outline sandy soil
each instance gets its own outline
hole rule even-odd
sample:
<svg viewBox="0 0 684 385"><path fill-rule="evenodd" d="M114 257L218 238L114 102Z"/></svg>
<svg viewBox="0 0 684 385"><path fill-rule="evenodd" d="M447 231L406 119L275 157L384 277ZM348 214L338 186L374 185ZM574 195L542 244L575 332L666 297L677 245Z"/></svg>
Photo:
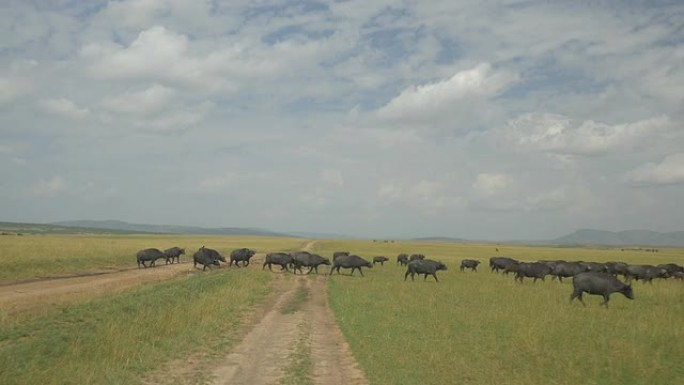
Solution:
<svg viewBox="0 0 684 385"><path fill-rule="evenodd" d="M354 359L329 307L327 293L327 269L322 267L318 276L301 275L286 277L284 273L267 271L263 274L275 274L272 294L255 309L245 320L245 325L250 329L244 337L226 357L210 358L209 366L206 357L188 357L181 363L172 363L165 368L177 367L182 369L158 371L150 376L147 384L195 383L196 374L202 371L210 384L278 384L283 382L293 362L295 350L304 342L312 363L310 377L315 384L343 384L358 385L367 384L367 380ZM0 309L9 314L28 311L75 302L84 299L107 295L143 284L165 280L181 275L199 273L190 262L161 266L155 268L135 269L68 277L47 279L15 284L0 285ZM248 268L260 269L264 256L256 254ZM311 251L315 242L311 242L302 249ZM211 373L206 373L206 367L211 367Z"/></svg>

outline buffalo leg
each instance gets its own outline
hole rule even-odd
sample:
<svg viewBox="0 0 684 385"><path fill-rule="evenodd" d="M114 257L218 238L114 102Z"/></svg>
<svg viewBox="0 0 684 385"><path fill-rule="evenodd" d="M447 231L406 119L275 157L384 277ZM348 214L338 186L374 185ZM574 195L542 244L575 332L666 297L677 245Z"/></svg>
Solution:
<svg viewBox="0 0 684 385"><path fill-rule="evenodd" d="M436 282L439 282L438 277L437 279L436 273L432 273L432 275L435 279Z"/></svg>
<svg viewBox="0 0 684 385"><path fill-rule="evenodd" d="M358 269L362 277L365 275L363 273L361 267L358 268Z"/></svg>
<svg viewBox="0 0 684 385"><path fill-rule="evenodd" d="M574 298L578 298L581 303L586 307L586 305L582 297L583 292L581 291L578 292L576 291L575 290L571 296L570 300L571 302Z"/></svg>
<svg viewBox="0 0 684 385"><path fill-rule="evenodd" d="M610 294L603 294L604 302L601 304L604 305L608 310L609 295Z"/></svg>

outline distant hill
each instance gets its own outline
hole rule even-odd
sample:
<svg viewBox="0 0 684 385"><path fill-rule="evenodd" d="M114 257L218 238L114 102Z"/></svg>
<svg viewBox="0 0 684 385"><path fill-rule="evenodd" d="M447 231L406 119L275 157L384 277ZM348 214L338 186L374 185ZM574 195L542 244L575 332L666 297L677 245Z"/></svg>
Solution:
<svg viewBox="0 0 684 385"><path fill-rule="evenodd" d="M422 242L452 242L456 243L465 242L470 242L467 240L459 238L447 237L440 236L436 236L434 237L422 237L414 238L411 240Z"/></svg>
<svg viewBox="0 0 684 385"><path fill-rule="evenodd" d="M600 245L623 246L684 246L684 231L663 233L647 230L631 230L616 232L602 230L586 229L582 229L550 241L550 243L564 245Z"/></svg>
<svg viewBox="0 0 684 385"><path fill-rule="evenodd" d="M21 223L15 222L0 222L0 234L5 235L43 234L120 234L143 233L137 231L110 229L93 228L74 226L64 226L52 224Z"/></svg>
<svg viewBox="0 0 684 385"><path fill-rule="evenodd" d="M112 230L118 232L149 233L166 234L190 234L213 235L248 235L278 237L293 237L293 235L252 228L207 228L190 226L134 224L122 221L106 220L102 221L86 220L76 220L74 221L63 221L51 223L50 225L72 228L81 228L107 230Z"/></svg>

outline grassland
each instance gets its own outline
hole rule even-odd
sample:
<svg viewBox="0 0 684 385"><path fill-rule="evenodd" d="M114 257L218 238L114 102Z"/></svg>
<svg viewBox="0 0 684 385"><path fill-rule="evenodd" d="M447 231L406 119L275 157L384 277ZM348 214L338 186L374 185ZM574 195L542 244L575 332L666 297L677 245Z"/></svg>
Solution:
<svg viewBox="0 0 684 385"><path fill-rule="evenodd" d="M210 356L224 352L240 340L245 331L244 318L253 305L260 302L270 290L271 274L262 273L259 269L224 269L208 272L192 272L161 283L141 285L120 293L89 299L80 299L65 305L47 307L40 311L0 316L0 384L139 384L147 373L175 361L183 362L189 355ZM303 246L304 240L287 238L109 235L0 236L0 276L7 282L47 275L82 272L97 269L136 268L135 251L147 247L163 248L178 245L191 250L205 244L227 254L233 248L250 247L260 252L297 249ZM199 384L210 370L193 374Z"/></svg>
<svg viewBox="0 0 684 385"><path fill-rule="evenodd" d="M337 250L348 250L368 258L377 255L386 255L392 259L391 264L365 271L366 277L333 276L329 283L329 298L338 321L354 352L372 384L681 384L684 379L684 328L680 325L684 319L684 282L672 280L656 282L652 285L636 283L634 287L636 299L632 302L618 294L611 296L611 308L607 310L600 306L601 298L588 296L586 309L578 302L570 304L571 282L515 283L512 278L490 273L487 267L487 259L496 253L523 260L558 259L596 261L620 260L632 263L684 263L683 249L661 249L657 254L616 249L563 248L441 243L411 243L333 242L318 242L316 251L326 256ZM419 252L448 264L450 270L439 272L440 282L418 280L403 282L405 269L393 264L399 252L414 253ZM482 263L478 273L460 273L457 266L462 258L480 259Z"/></svg>
<svg viewBox="0 0 684 385"><path fill-rule="evenodd" d="M46 235L0 236L0 281L17 280L101 270L137 267L135 256L138 250L153 247L163 250L175 246L186 248L186 255L180 259L190 260L193 252L203 245L216 249L227 257L232 249L244 247L252 248L259 252L281 250L285 251L297 249L302 246L303 240L295 238L211 236L147 235L121 235L104 234L100 235Z"/></svg>
<svg viewBox="0 0 684 385"><path fill-rule="evenodd" d="M348 241L318 241L314 251L326 257L338 250L348 250L370 259L378 254L388 256L391 262L364 270L365 276L333 275L328 281L330 303L343 332L371 384L680 384L684 378L684 327L684 282L672 280L634 285L635 301L613 294L610 310L599 306L599 297L586 297L587 307L569 301L571 282L515 283L512 278L490 273L485 263L495 253L523 260L554 259L597 261L619 260L631 263L684 263L684 249L661 248L658 253L604 248L564 248L479 244ZM0 384L140 384L150 370L177 362L182 366L189 355L214 356L230 349L242 336L244 315L267 295L272 275L257 268L222 270L188 275L157 284L148 284L117 294L55 307L42 312L14 317L0 317ZM204 244L225 253L237 247L253 247L259 252L300 249L305 242L300 239L249 237L126 235L30 235L0 237L0 282L105 269L135 268L134 253L141 248L181 246L191 251ZM441 281L404 281L405 269L394 264L397 253L421 253L449 264L449 270L437 273ZM308 340L303 337L291 356L294 363L282 383L310 382L311 353ZM458 264L462 258L481 259L480 273L459 273ZM296 294L288 311L295 311L308 296L305 290ZM209 371L196 373L198 383L202 381Z"/></svg>

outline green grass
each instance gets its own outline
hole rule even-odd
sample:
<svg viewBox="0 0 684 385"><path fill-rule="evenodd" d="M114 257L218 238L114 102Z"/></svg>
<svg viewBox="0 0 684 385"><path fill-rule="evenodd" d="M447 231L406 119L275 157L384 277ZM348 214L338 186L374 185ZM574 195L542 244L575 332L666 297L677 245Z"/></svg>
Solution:
<svg viewBox="0 0 684 385"><path fill-rule="evenodd" d="M365 278L333 275L329 281L329 299L341 328L371 384L679 384L683 380L684 336L684 283L675 280L657 281L652 285L634 284L635 300L631 301L618 294L612 295L610 310L599 306L602 299L596 296L585 296L586 309L579 303L568 303L572 287L570 279L561 285L558 281L514 283L513 278L489 273L486 260L496 253L493 245L435 243L384 243L335 241L318 243L316 252L328 256L335 250L347 250L369 259L376 254L391 257L391 264L364 270ZM634 263L683 263L682 249L661 249L659 253L622 252L618 249L566 248L512 246L499 245L499 254L525 260L549 259L618 260ZM426 283L422 277L404 282L405 268L394 265L398 252L419 252L448 264L450 270L438 272L439 284L430 277ZM462 258L479 259L483 262L478 273L459 273L458 266Z"/></svg>
<svg viewBox="0 0 684 385"><path fill-rule="evenodd" d="M305 242L303 239L236 236L194 236L172 235L113 235L46 235L0 236L0 281L17 280L97 270L128 268L137 267L135 255L141 249L153 247L163 250L175 246L186 248L186 255L180 257L182 262L191 260L193 252L203 245L216 249L228 258L231 250L243 247L253 248L258 252L289 251L301 248Z"/></svg>
<svg viewBox="0 0 684 385"><path fill-rule="evenodd" d="M292 299L285 304L281 310L281 314L291 314L301 309L302 305L307 301L310 295L309 291L305 286L301 286L296 290Z"/></svg>
<svg viewBox="0 0 684 385"><path fill-rule="evenodd" d="M146 286L122 294L65 307L46 316L18 321L6 320L0 326L0 383L5 385L20 384L137 384L145 373L167 362L180 359L196 351L211 352L227 351L244 333L242 318L246 311L266 295L271 276L252 269L235 269L203 273Z"/></svg>
<svg viewBox="0 0 684 385"><path fill-rule="evenodd" d="M310 326L306 320L299 326L299 339L297 340L295 348L288 358L289 365L286 368L284 375L279 383L282 385L313 385L314 383L311 376L313 365L311 354L310 341L311 335Z"/></svg>

